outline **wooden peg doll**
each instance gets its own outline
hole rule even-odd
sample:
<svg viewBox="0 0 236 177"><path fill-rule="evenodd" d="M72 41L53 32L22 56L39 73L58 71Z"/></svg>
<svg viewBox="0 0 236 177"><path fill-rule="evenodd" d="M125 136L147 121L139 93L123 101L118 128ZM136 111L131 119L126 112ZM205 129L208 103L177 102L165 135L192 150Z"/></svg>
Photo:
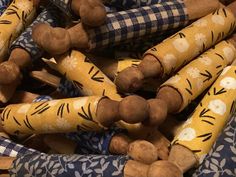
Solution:
<svg viewBox="0 0 236 177"><path fill-rule="evenodd" d="M235 176L235 159L236 155L235 148L235 136L236 118L234 113L230 118L230 119L224 130L217 139L216 141L209 152L203 160L203 161L196 170L193 175L193 177L200 177L204 176L205 177L214 175L225 176ZM209 168L210 165L213 168Z"/></svg>
<svg viewBox="0 0 236 177"><path fill-rule="evenodd" d="M225 8L221 8L214 12L202 18L168 38L161 43L155 46L149 50L145 53L142 62L136 67L131 67L124 70L120 72L116 80L116 84L119 91L126 92L132 92L139 89L142 85L144 80L151 77L161 77L170 75L174 72L180 69L190 61L210 47L217 43L228 35L234 31L235 27L235 15L234 15L236 3L234 2Z"/></svg>
<svg viewBox="0 0 236 177"><path fill-rule="evenodd" d="M211 148L214 143L221 132L223 128L228 121L229 117L234 113L236 85L236 76L235 71L236 67L233 65L225 68L214 84L212 86L192 115L179 130L177 134L172 143L170 154L168 161L158 161L152 164L153 165L149 168L148 177L157 176L183 176L183 173L192 168L198 165L204 158Z"/></svg>
<svg viewBox="0 0 236 177"><path fill-rule="evenodd" d="M233 36L229 41L223 41L219 43L215 46L201 55L181 69L177 74L162 84L160 88L158 89L156 98L165 102L166 103L162 103L157 107L153 107L154 112L153 123L157 120L164 120L167 114L162 114L163 109L167 109L167 113L177 113L181 111L191 102L212 84L226 66L231 64L234 59L236 55L236 52L234 38ZM152 116L150 120L152 123Z"/></svg>
<svg viewBox="0 0 236 177"><path fill-rule="evenodd" d="M115 122L121 119L131 124L141 122L148 117L149 112L149 108L148 104L145 99L138 96L129 96L125 98L120 101L115 101L105 97L99 96L90 96L88 97L83 97L66 99L47 101L49 102L43 102L28 104L22 104L8 105L2 113L2 124L5 131L11 134L30 134L34 133L38 134L51 133L62 133L71 132L79 130L88 130L97 131L110 126ZM37 117L39 119L33 119Z"/></svg>
<svg viewBox="0 0 236 177"><path fill-rule="evenodd" d="M1 164L0 168L3 167L8 170L10 175L32 175L36 173L39 175L44 174L50 174L66 176L82 175L99 176L97 175L106 176L114 176L118 177L121 176L134 177L138 176L142 177L146 177L149 165L149 163L144 163L147 158L148 153L152 159L156 156L156 150L152 148L147 144L144 147L144 142L140 141L134 143L130 151L134 160L132 160L127 156L119 156L91 155L49 155L41 153L42 154L34 154L22 155L22 157L12 158L2 157L0 160L1 163L5 159L5 165ZM47 164L48 163L52 164L53 168L47 168L43 163ZM27 170L30 166L32 170ZM15 168L17 164L18 168ZM39 172L38 169L42 169Z"/></svg>
<svg viewBox="0 0 236 177"><path fill-rule="evenodd" d="M131 156L134 160L131 160L129 156L95 155L49 155L42 153L21 155L21 157L12 158L6 157L0 157L0 169L8 170L10 175L32 175L36 173L39 175L44 174L48 175L50 174L67 176L68 175L72 176L75 175L85 175L96 176L100 175L105 176L135 176L145 177L150 163L157 158L156 149L152 147L152 145L147 142L141 141L137 141L132 144L130 149L129 149ZM52 164L53 168L44 166L42 163L48 163ZM148 158L154 159L150 161L144 161L148 159ZM32 170L28 170L27 167L31 167ZM19 166L17 169L15 165ZM47 168L46 172L43 171ZM150 155L148 157L146 153ZM3 162L4 160L5 164Z"/></svg>
<svg viewBox="0 0 236 177"><path fill-rule="evenodd" d="M52 62L49 60L45 60L50 66L58 71L68 79L74 82L74 83L82 95L94 95L107 96L114 100L119 101L123 98L117 92L115 85L109 80L107 76L102 73L94 64L90 62L89 58L80 52L76 50L72 50L71 52L67 53L56 58L56 62ZM133 132L138 131L143 128L141 123L133 125L128 124L123 121L119 121L117 126L123 128L127 129L131 132L132 130ZM154 106L155 105L159 105L161 101L157 100L153 100L148 102L148 114L153 114L149 108ZM149 106L150 103L152 106Z"/></svg>
<svg viewBox="0 0 236 177"><path fill-rule="evenodd" d="M112 13L108 14L105 23L95 28L88 28L81 23L78 24L68 29L56 28L51 28L49 25L43 24L36 25L33 31L33 38L36 43L46 51L53 55L63 54L71 48L93 49L106 47L121 44L130 40L144 37L152 34L157 33L186 25L191 20L199 18L215 10L219 5L218 1L214 0L210 3L207 1L195 2L197 1L188 0L184 2L176 1L167 1L152 5L129 10ZM167 14L166 10L170 11Z"/></svg>
<svg viewBox="0 0 236 177"><path fill-rule="evenodd" d="M8 61L4 62L0 64L0 102L6 103L12 96L14 94L15 90L20 83L21 81L21 71L26 69L32 62L38 59L43 56L43 51L34 43L31 36L32 34L32 26L38 23L44 21L42 22L48 23L53 26L57 26L61 24L60 20L62 17L58 14L58 9L51 4L49 4L38 16L32 24L13 42L10 47L11 52Z"/></svg>
<svg viewBox="0 0 236 177"><path fill-rule="evenodd" d="M8 47L10 46L14 39L18 38L17 37L21 32L24 28L26 26L32 21L35 15L36 8L33 4L33 1L29 0L17 0L12 2L9 6L3 13L0 17L1 25L1 34L0 38L1 42L0 51L0 61L2 62L7 57Z"/></svg>
<svg viewBox="0 0 236 177"><path fill-rule="evenodd" d="M168 159L169 152L168 147L170 146L170 142L159 132L155 131L144 139L147 141L137 141L137 144L140 142L141 145L138 145L135 144L133 139L130 138L124 130L118 129L117 128L101 132L86 132L82 131L75 133L70 133L63 135L58 134L52 135L46 135L44 139L45 143L52 149L59 153L64 154L74 154L72 153L81 154L99 154L108 155L110 154L125 155L130 153L131 145L136 147L141 146L150 146L151 149L155 148L159 159ZM152 158L148 157L147 161L151 161Z"/></svg>
<svg viewBox="0 0 236 177"><path fill-rule="evenodd" d="M115 84L96 66L91 62L89 58L82 53L76 50L73 50L61 56L55 57L56 61L50 60L43 60L47 63L54 69L56 70L63 75L69 80L73 82L78 88L78 89L82 95L103 95L107 96L112 99L116 100L120 100L123 98L117 92Z"/></svg>

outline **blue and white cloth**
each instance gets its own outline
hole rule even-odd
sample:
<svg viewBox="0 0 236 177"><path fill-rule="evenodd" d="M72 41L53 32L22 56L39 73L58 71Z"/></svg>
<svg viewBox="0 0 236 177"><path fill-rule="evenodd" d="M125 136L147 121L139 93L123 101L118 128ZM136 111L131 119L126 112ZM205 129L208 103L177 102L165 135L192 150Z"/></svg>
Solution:
<svg viewBox="0 0 236 177"><path fill-rule="evenodd" d="M75 153L78 154L95 154L108 155L110 154L109 149L110 142L114 135L121 133L125 133L125 130L115 128L109 130L101 132L84 132L82 131L74 133L70 133L66 134L66 137L76 142L77 143L77 147Z"/></svg>
<svg viewBox="0 0 236 177"><path fill-rule="evenodd" d="M13 0L0 0L0 15L2 15L4 11L5 11L12 1Z"/></svg>
<svg viewBox="0 0 236 177"><path fill-rule="evenodd" d="M236 175L236 115L235 115L233 116L232 116L229 122L226 126L224 130L215 143L212 148L203 161L200 165L199 167L193 175L193 177L235 177Z"/></svg>
<svg viewBox="0 0 236 177"><path fill-rule="evenodd" d="M30 148L28 148L20 144L15 143L12 141L3 137L0 137L0 156L17 157L19 157L23 155L32 154L39 154L40 152Z"/></svg>
<svg viewBox="0 0 236 177"><path fill-rule="evenodd" d="M126 156L115 156L93 155L50 155L41 154L37 155L28 155L22 156L16 159L13 163L12 167L9 171L10 176L13 177L31 176L34 177L39 176L50 177L54 176L61 177L70 177L74 176L79 177L123 177L123 173L125 165L129 158Z"/></svg>
<svg viewBox="0 0 236 177"><path fill-rule="evenodd" d="M92 49L104 47L112 46L124 43L134 39L147 36L152 34L156 34L176 28L185 26L188 22L189 18L183 1L174 0L152 5L129 10L116 12L107 14L107 18L104 24L100 26L93 28L87 28L86 30L89 37L89 48Z"/></svg>
<svg viewBox="0 0 236 177"><path fill-rule="evenodd" d="M42 57L44 50L43 50L33 41L32 36L32 30L33 26L39 23L46 23L54 27L60 26L63 20L61 15L60 14L59 9L52 4L49 4L38 16L30 26L13 42L10 48L10 50L13 50L15 48L22 48L27 51L30 55L32 59L32 60L36 60Z"/></svg>

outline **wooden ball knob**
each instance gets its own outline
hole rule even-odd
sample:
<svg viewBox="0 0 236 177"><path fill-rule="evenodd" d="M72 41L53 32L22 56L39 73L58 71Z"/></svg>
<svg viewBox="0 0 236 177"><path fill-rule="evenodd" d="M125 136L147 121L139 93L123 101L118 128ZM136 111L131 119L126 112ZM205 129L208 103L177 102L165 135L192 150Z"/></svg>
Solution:
<svg viewBox="0 0 236 177"><path fill-rule="evenodd" d="M120 92L129 93L137 91L143 84L143 81L144 77L141 71L136 67L128 67L120 72L117 77L115 81L117 88Z"/></svg>
<svg viewBox="0 0 236 177"><path fill-rule="evenodd" d="M138 140L133 142L129 145L128 152L127 154L135 160L146 164L150 164L157 160L158 158L157 150L155 146L151 143L147 141L142 140Z"/></svg>
<svg viewBox="0 0 236 177"><path fill-rule="evenodd" d="M139 96L133 95L134 96L129 96L124 98L119 104L119 114L121 119L128 123L138 123L143 121L148 118L149 110L149 106L147 101L143 98Z"/></svg>

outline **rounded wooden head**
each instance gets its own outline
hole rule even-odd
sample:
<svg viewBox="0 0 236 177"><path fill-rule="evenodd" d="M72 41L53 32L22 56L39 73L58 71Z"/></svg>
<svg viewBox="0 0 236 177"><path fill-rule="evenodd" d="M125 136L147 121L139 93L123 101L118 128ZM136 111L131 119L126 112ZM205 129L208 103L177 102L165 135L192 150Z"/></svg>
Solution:
<svg viewBox="0 0 236 177"><path fill-rule="evenodd" d="M76 10L74 11L79 11L79 14L82 22L87 25L95 27L96 26L102 25L105 21L106 17L106 10L104 6L101 2L100 0L82 0L80 1L74 1L75 3L72 3L72 9ZM76 4L75 4L76 2L78 3Z"/></svg>
<svg viewBox="0 0 236 177"><path fill-rule="evenodd" d="M128 155L134 159L135 160L146 164L150 164L157 160L158 159L158 155L156 147L151 143L147 141L143 140L139 140L132 142L129 146L128 151Z"/></svg>
<svg viewBox="0 0 236 177"><path fill-rule="evenodd" d="M129 93L136 91L143 85L143 81L144 77L141 71L136 67L128 67L119 73L116 78L115 83L117 87L117 88L120 92Z"/></svg>
<svg viewBox="0 0 236 177"><path fill-rule="evenodd" d="M120 119L128 123L139 123L143 121L148 118L149 110L149 106L147 101L143 98L139 96L133 95L131 96L125 97L119 104L119 111Z"/></svg>
<svg viewBox="0 0 236 177"><path fill-rule="evenodd" d="M39 23L33 27L32 33L32 37L35 43L36 43L42 48L49 53L53 55L58 55L64 53L69 50L69 49L71 46L71 40L69 34L66 29L57 27L58 28L53 28L49 25L44 23Z"/></svg>
<svg viewBox="0 0 236 177"><path fill-rule="evenodd" d="M149 117L144 123L151 126L157 126L163 123L167 116L167 106L165 101L158 99L152 99L148 100L148 102L150 107L149 110Z"/></svg>

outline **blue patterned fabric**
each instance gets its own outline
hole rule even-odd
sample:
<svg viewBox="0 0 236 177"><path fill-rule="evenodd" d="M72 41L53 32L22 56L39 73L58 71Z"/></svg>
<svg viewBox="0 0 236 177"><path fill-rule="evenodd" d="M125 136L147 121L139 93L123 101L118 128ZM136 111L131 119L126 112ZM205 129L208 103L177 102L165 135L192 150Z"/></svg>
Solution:
<svg viewBox="0 0 236 177"><path fill-rule="evenodd" d="M20 48L18 47L25 49L30 54L32 59L35 60L42 57L44 51L38 47L36 43L33 41L32 36L32 30L33 26L39 23L44 22L42 23L47 23L54 27L59 26L62 20L59 12L57 8L51 4L49 4L38 16L32 24L15 40L12 44L10 49L12 50L15 48Z"/></svg>
<svg viewBox="0 0 236 177"><path fill-rule="evenodd" d="M120 10L125 10L129 9L138 8L145 6L148 6L159 3L170 1L171 0L105 0L105 3L106 5L114 7Z"/></svg>
<svg viewBox="0 0 236 177"><path fill-rule="evenodd" d="M109 149L110 142L113 136L116 134L125 132L125 130L119 129L112 129L102 132L82 132L84 131L79 132L66 134L66 137L78 143L75 154L76 153L79 154L99 154L106 155L110 154Z"/></svg>
<svg viewBox="0 0 236 177"><path fill-rule="evenodd" d="M0 15L4 14L3 13L10 4L12 1L13 0L0 0Z"/></svg>
<svg viewBox="0 0 236 177"><path fill-rule="evenodd" d="M128 156L119 156L85 155L87 156L81 155L49 155L41 154L39 155L28 155L20 157L14 161L12 167L9 171L10 177L16 177L29 176L34 177L39 176L50 177L54 176L59 177L75 177L73 176L80 177L123 177L123 170L125 165L128 160Z"/></svg>
<svg viewBox="0 0 236 177"><path fill-rule="evenodd" d="M51 101L52 99L52 97L45 95L41 95L39 96L33 100L33 104L35 102L47 101Z"/></svg>
<svg viewBox="0 0 236 177"><path fill-rule="evenodd" d="M165 2L149 6L123 11L107 14L107 18L105 23L99 27L91 28L87 28L86 30L90 40L89 47L91 49L104 47L117 45L134 39L161 32L176 28L185 26L188 21L188 17L184 3L182 1L174 0L173 1Z"/></svg>
<svg viewBox="0 0 236 177"><path fill-rule="evenodd" d="M217 140L212 148L203 161L199 167L193 175L193 177L235 177L236 175L236 115L235 115L233 116L232 116L229 122L224 130Z"/></svg>
<svg viewBox="0 0 236 177"><path fill-rule="evenodd" d="M63 76L60 81L59 85L57 89L57 91L61 93L66 96L71 97L76 97L81 96L80 88L77 87L76 84L75 85L72 81L68 80L65 76Z"/></svg>
<svg viewBox="0 0 236 177"><path fill-rule="evenodd" d="M179 28L175 28L177 29L172 29L164 32L158 33L135 39L131 40L128 42L121 45L116 46L115 50L119 50L133 52L139 52L142 57L145 51L146 53L146 51L170 36L174 34L181 29Z"/></svg>
<svg viewBox="0 0 236 177"><path fill-rule="evenodd" d="M0 156L17 157L19 157L23 155L30 154L35 154L35 155L40 153L40 152L33 149L24 147L23 145L17 144L10 140L2 137L0 137Z"/></svg>

